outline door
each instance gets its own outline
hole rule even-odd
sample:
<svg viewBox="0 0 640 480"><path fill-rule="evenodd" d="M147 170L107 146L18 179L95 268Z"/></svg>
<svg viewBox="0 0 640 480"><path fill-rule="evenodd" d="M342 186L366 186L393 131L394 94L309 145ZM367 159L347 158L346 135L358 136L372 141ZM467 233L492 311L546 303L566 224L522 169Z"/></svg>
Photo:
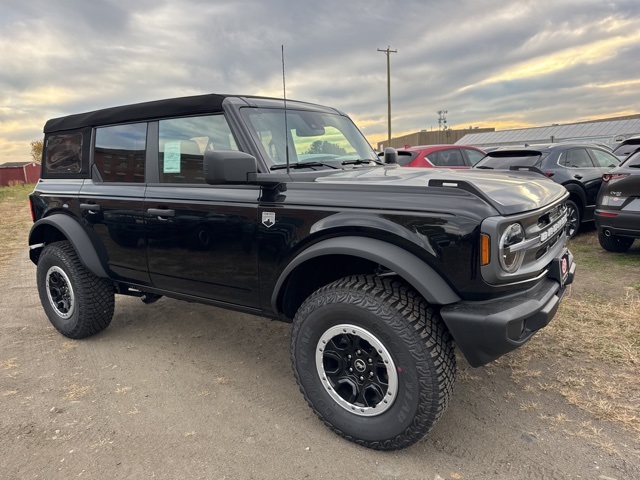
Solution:
<svg viewBox="0 0 640 480"><path fill-rule="evenodd" d="M237 150L236 144L224 116L220 114L162 120L158 122L158 135L152 141L157 142L157 181L147 187L144 209L146 228L148 265L152 285L161 289L241 306L259 308L258 275L256 233L259 187L246 185L230 186L204 184L203 153L206 149Z"/></svg>
<svg viewBox="0 0 640 480"><path fill-rule="evenodd" d="M128 282L148 285L150 281L147 269L146 248L144 234L143 204L145 188L146 123L124 125L96 128L93 150L92 179L84 183L79 198L81 215L87 227L93 232L95 241L99 246L98 254L104 257L109 268L114 273L114 278Z"/></svg>

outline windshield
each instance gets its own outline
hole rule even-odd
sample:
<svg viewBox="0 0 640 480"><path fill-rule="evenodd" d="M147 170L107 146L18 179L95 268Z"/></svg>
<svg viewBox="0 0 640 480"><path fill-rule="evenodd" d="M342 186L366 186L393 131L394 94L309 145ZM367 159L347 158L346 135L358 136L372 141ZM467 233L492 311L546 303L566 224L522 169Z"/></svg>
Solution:
<svg viewBox="0 0 640 480"><path fill-rule="evenodd" d="M475 168L510 169L508 168L512 166L525 166L532 167L537 165L541 158L541 154L534 152L524 152L521 154L514 152L501 152L493 157L493 153L486 156L475 165Z"/></svg>
<svg viewBox="0 0 640 480"><path fill-rule="evenodd" d="M242 115L252 129L265 158L271 161L273 167L287 164L287 143L290 164L307 164L317 168L326 164L327 168L335 168L346 161L357 160L377 161L377 155L362 134L348 117L342 115L300 110L287 110L286 119L286 142L285 138L285 115L283 109L249 108L242 108Z"/></svg>

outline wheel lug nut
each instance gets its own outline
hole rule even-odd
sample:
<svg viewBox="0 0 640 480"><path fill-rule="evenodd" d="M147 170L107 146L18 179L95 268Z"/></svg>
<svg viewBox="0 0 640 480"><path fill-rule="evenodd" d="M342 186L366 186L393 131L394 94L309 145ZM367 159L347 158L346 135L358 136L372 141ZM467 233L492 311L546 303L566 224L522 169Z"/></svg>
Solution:
<svg viewBox="0 0 640 480"><path fill-rule="evenodd" d="M362 382L364 379L364 378L365 377L361 376L359 377Z"/></svg>
<svg viewBox="0 0 640 480"><path fill-rule="evenodd" d="M361 350L357 350L356 354L357 353L359 356L361 354Z"/></svg>
<svg viewBox="0 0 640 480"><path fill-rule="evenodd" d="M353 368L350 367L349 370L351 372L353 372Z"/></svg>

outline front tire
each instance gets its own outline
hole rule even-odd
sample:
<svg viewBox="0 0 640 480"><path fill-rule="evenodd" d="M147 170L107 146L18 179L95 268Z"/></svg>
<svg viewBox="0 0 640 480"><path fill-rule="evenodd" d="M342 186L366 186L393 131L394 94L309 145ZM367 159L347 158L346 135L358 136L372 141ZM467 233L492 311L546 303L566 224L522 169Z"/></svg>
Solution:
<svg viewBox="0 0 640 480"><path fill-rule="evenodd" d="M320 419L336 433L348 440L373 449L392 450L410 446L425 436L445 410L453 389L456 368L453 342L438 313L412 288L396 280L371 276L352 276L339 280L316 291L304 302L295 316L291 342L291 352L294 374L305 399Z"/></svg>
<svg viewBox="0 0 640 480"><path fill-rule="evenodd" d="M114 310L114 288L108 280L94 275L83 265L69 242L63 241L46 245L39 258L37 269L37 286L42 305L50 321L56 329L66 337L78 339L93 335L107 328L111 321Z"/></svg>

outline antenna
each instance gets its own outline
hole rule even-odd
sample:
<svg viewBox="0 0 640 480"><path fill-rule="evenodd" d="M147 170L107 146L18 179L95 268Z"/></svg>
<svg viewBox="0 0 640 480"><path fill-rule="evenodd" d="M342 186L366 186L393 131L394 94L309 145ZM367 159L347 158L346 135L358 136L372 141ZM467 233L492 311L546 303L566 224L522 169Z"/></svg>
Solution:
<svg viewBox="0 0 640 480"><path fill-rule="evenodd" d="M289 153L288 136L287 111L286 89L285 74L284 48L285 46L281 45L282 70L283 84L284 113L284 120L285 128L284 137L285 143L286 169L287 175L291 174L290 173Z"/></svg>

